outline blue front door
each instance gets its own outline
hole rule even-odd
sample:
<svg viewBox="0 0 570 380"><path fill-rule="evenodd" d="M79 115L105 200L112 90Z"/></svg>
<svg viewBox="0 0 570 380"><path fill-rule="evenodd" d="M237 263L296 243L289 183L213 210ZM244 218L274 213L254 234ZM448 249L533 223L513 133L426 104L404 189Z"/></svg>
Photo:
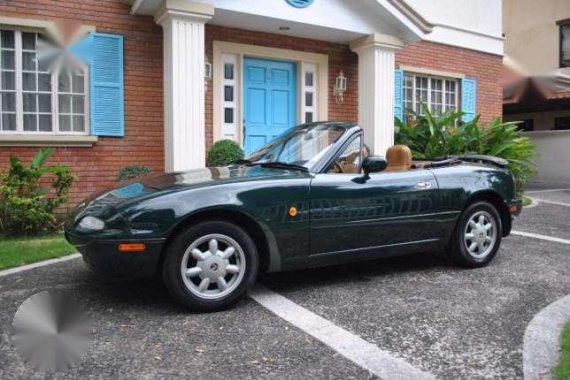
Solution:
<svg viewBox="0 0 570 380"><path fill-rule="evenodd" d="M248 154L296 124L296 67L295 63L252 58L244 58L244 151Z"/></svg>

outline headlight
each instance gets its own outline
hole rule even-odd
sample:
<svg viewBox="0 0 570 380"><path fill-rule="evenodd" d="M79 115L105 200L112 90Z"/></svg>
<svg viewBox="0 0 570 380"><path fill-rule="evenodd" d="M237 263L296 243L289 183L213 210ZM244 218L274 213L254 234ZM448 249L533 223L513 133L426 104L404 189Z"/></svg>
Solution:
<svg viewBox="0 0 570 380"><path fill-rule="evenodd" d="M96 217L90 216L86 216L80 221L79 225L82 229L96 231L102 230L106 227L104 221Z"/></svg>

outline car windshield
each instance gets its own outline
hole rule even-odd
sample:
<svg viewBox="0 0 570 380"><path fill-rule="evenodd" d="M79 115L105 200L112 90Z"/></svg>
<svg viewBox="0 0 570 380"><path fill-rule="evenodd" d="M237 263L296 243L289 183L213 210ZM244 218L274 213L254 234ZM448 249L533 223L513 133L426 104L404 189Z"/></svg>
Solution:
<svg viewBox="0 0 570 380"><path fill-rule="evenodd" d="M251 153L245 160L252 164L265 164L276 163L292 165L306 168L308 171L312 171L317 163L345 132L347 130L345 126L340 125L322 124L310 124L298 126L290 129L257 150Z"/></svg>

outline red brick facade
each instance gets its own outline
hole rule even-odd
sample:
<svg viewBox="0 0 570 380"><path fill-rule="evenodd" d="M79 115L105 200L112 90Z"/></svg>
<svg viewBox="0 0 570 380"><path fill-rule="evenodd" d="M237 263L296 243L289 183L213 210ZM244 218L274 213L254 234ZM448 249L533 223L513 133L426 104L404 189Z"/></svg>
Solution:
<svg viewBox="0 0 570 380"><path fill-rule="evenodd" d="M124 34L125 90L125 138L100 138L94 146L82 148L58 147L51 162L68 164L77 177L71 196L73 203L91 193L113 185L119 169L128 164L141 164L149 166L156 173L164 170L162 46L162 30L151 17L133 16L129 14L129 7L118 0L86 0L79 2L60 2L49 0L0 1L0 14L7 17L29 18L57 21L71 21L94 26L101 32ZM345 45L313 40L206 25L206 54L212 63L213 40L259 45L324 54L329 55L329 119L356 121L358 117L357 92L358 75L357 68L358 57ZM396 55L396 64L460 73L478 79L478 112L482 114L482 120L486 121L502 112L500 76L502 66L501 57L488 54L426 42L420 42L408 46ZM28 161L38 148L0 146L0 170L6 167L10 155L15 154ZM337 104L332 93L334 81L341 69L348 78L348 89L343 105ZM212 87L210 83L206 96L206 147L210 147L213 139L212 114L213 102Z"/></svg>
<svg viewBox="0 0 570 380"><path fill-rule="evenodd" d="M502 116L502 86L500 82L502 74L502 57L496 55L460 48L423 41L416 43L410 44L396 54L396 65L402 65L460 74L477 79L477 111L481 116L481 122L486 123L496 116Z"/></svg>

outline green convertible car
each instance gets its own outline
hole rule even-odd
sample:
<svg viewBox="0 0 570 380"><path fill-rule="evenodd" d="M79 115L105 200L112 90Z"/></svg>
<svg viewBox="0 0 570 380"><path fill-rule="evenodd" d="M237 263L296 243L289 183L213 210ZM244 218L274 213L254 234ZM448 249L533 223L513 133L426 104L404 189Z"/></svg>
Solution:
<svg viewBox="0 0 570 380"><path fill-rule="evenodd" d="M408 147L398 144L387 151L386 158L370 155L364 143L363 130L355 124L338 122L320 122L293 127L244 159L227 167L215 167L168 174L130 183L87 199L78 206L66 223L66 237L82 254L86 263L94 270L149 277L159 274L174 299L193 310L212 311L229 307L242 298L253 284L259 272L272 272L343 263L411 253L445 250L456 264L468 267L487 265L497 253L502 238L511 232L512 217L521 211L521 201L515 197L515 183L503 160L485 156L448 157L431 161L413 161Z"/></svg>

